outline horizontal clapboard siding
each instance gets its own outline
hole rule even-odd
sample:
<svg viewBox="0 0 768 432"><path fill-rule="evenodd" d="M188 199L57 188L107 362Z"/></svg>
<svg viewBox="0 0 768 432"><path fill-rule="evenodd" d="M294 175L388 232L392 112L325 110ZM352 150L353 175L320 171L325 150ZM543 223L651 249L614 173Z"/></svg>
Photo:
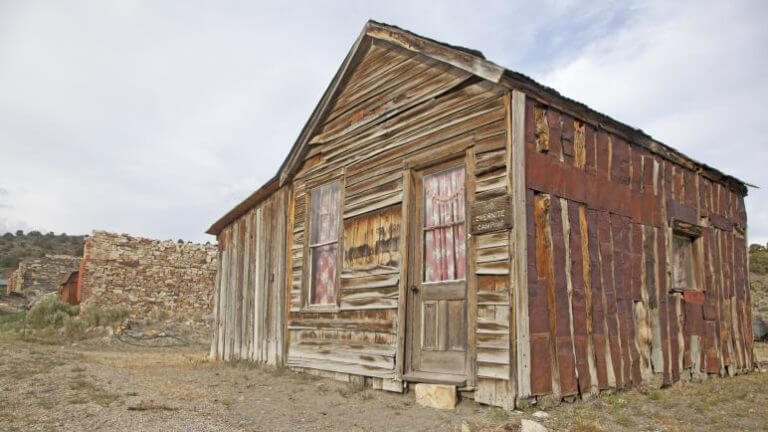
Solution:
<svg viewBox="0 0 768 432"><path fill-rule="evenodd" d="M293 247L291 251L291 274L288 364L294 367L386 378L395 378L396 335L404 317L398 317L399 295L406 281L401 280L401 245L404 160L433 151L437 148L459 143L477 143L481 148L479 159L482 171L478 178L483 186L482 196L495 197L507 184L497 176L504 171L504 111L502 92L494 86L479 82L467 85L469 74L383 42L373 42L334 101L318 133L310 139L310 147L293 180L294 192ZM305 250L306 196L308 189L335 177L344 179L342 258L337 310L322 313L302 309ZM479 263L485 273L508 274L508 254L493 248L486 250ZM323 332L322 345L312 345L301 339L309 332ZM355 340L364 350L350 349L350 339Z"/></svg>

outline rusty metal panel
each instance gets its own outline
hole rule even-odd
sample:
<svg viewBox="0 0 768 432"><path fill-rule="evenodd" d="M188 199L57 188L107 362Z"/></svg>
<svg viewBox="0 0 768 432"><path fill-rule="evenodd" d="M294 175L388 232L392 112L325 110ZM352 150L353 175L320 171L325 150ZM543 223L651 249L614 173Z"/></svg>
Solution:
<svg viewBox="0 0 768 432"><path fill-rule="evenodd" d="M536 152L528 152L526 156L526 176L527 186L534 190L559 196L569 200L587 204L594 209L631 217L635 222L650 225L661 226L661 199L648 190L643 192L633 191L629 185L621 185L591 174L571 165L567 165L550 155Z"/></svg>
<svg viewBox="0 0 768 432"><path fill-rule="evenodd" d="M536 151L535 136L535 116L534 118L535 104L531 99L526 99L525 118L524 120L525 124L525 132L524 130L526 153L532 153Z"/></svg>
<svg viewBox="0 0 768 432"><path fill-rule="evenodd" d="M623 140L615 136L611 136L611 157L612 159L610 164L611 170L611 180L620 185L630 185L630 152L629 145Z"/></svg>
<svg viewBox="0 0 768 432"><path fill-rule="evenodd" d="M709 197L710 183L706 178L700 176L699 181L699 201L700 217L706 217L709 215L710 203Z"/></svg>
<svg viewBox="0 0 768 432"><path fill-rule="evenodd" d="M596 133L594 127L589 124L585 124L585 139L586 161L585 167L587 172L592 174L596 174L597 170L596 161Z"/></svg>
<svg viewBox="0 0 768 432"><path fill-rule="evenodd" d="M696 174L691 171L686 169L684 172L684 200L685 204L692 207L696 207L697 197L696 182L695 180Z"/></svg>
<svg viewBox="0 0 768 432"><path fill-rule="evenodd" d="M678 338L679 329L678 324L677 310L680 299L680 295L669 295L668 298L669 302L668 307L670 348L671 368L671 374L673 382L679 381L680 375L680 364L679 360L681 355L679 347Z"/></svg>
<svg viewBox="0 0 768 432"><path fill-rule="evenodd" d="M554 278L554 300L556 325L555 329L556 347L558 360L561 395L572 395L578 393L573 343L571 339L570 326L570 315L567 283L566 279L565 248L567 239L564 238L563 231L562 210L560 200L554 197L551 201L550 218L550 224L552 244L552 262Z"/></svg>
<svg viewBox="0 0 768 432"><path fill-rule="evenodd" d="M529 188L542 192L549 193L575 201L587 203L587 179L593 176L588 176L582 170L570 165L565 165L553 156L536 152L528 152L526 156L526 181Z"/></svg>
<svg viewBox="0 0 768 432"><path fill-rule="evenodd" d="M549 153L559 160L562 150L561 136L562 126L559 111L549 108L546 115L547 123L549 130Z"/></svg>
<svg viewBox="0 0 768 432"><path fill-rule="evenodd" d="M561 122L562 126L561 135L562 151L566 164L570 165L573 163L572 159L574 155L574 126L573 119L568 115L563 113L561 116Z"/></svg>
<svg viewBox="0 0 768 432"><path fill-rule="evenodd" d="M642 292L643 288L642 283L642 265L643 267L642 256L643 247L642 240L642 225L631 223L631 259L632 263L631 278L631 283L632 301L641 301L643 297Z"/></svg>
<svg viewBox="0 0 768 432"><path fill-rule="evenodd" d="M687 291L683 293L683 297L686 303L701 305L705 304L705 293L700 291Z"/></svg>
<svg viewBox="0 0 768 432"><path fill-rule="evenodd" d="M607 374L606 349L606 339L604 330L605 314L602 303L604 294L602 284L599 245L598 226L598 212L591 209L587 211L588 237L588 244L590 264L590 273L592 292L592 313L593 321L592 332L593 344L595 352L595 361L597 372L598 386L601 390L609 388Z"/></svg>
<svg viewBox="0 0 768 432"><path fill-rule="evenodd" d="M731 231L734 225L726 218L719 214L713 213L708 216L713 226L723 231Z"/></svg>
<svg viewBox="0 0 768 432"><path fill-rule="evenodd" d="M653 194L654 190L654 179L653 181L654 163L655 159L649 154L643 155L643 178L644 190Z"/></svg>
<svg viewBox="0 0 768 432"><path fill-rule="evenodd" d="M606 305L606 318L608 326L608 338L611 357L617 388L624 388L624 383L622 377L621 360L619 322L619 318L614 280L614 271L613 266L614 262L612 241L611 240L611 231L610 218L608 212L600 212L598 216L598 223L601 264L603 287Z"/></svg>
<svg viewBox="0 0 768 432"><path fill-rule="evenodd" d="M659 315L661 330L662 351L664 360L663 384L668 385L672 384L671 377L669 345L668 318L668 294L666 279L666 267L664 264L666 261L666 254L665 237L662 229L657 229L656 231L658 270L659 292Z"/></svg>
<svg viewBox="0 0 768 432"><path fill-rule="evenodd" d="M672 220L676 220L695 225L698 224L698 217L696 208L685 205L673 200L668 200L667 205L668 217Z"/></svg>
<svg viewBox="0 0 768 432"><path fill-rule="evenodd" d="M656 280L654 273L655 271L655 243L656 229L652 227L644 227L645 234L644 243L645 262L644 262L646 278L646 287L648 294L648 307L651 309L658 309L658 300Z"/></svg>
<svg viewBox="0 0 768 432"><path fill-rule="evenodd" d="M552 377L550 351L550 339L549 316L545 283L542 273L545 269L540 269L537 261L538 253L540 222L537 221L536 201L540 195L535 195L531 189L527 191L527 227L528 279L529 301L529 321L531 360L531 395L542 395L549 394L552 390Z"/></svg>
<svg viewBox="0 0 768 432"><path fill-rule="evenodd" d="M718 335L717 323L713 321L705 321L705 338L704 338L706 361L706 372L712 374L716 374L720 372L721 366L717 348L717 333Z"/></svg>
<svg viewBox="0 0 768 432"><path fill-rule="evenodd" d="M742 230L746 230L747 217L744 199L743 197L739 199L738 206L738 213L737 224Z"/></svg>
<svg viewBox="0 0 768 432"><path fill-rule="evenodd" d="M612 236L614 264L614 285L616 293L617 311L619 321L620 349L622 360L622 378L625 386L631 384L631 372L632 358L629 343L635 339L630 337L634 330L634 322L631 307L631 292L630 288L631 264L628 252L629 238L629 219L618 215L611 215L610 219Z"/></svg>
<svg viewBox="0 0 768 432"><path fill-rule="evenodd" d="M589 257L583 257L583 237L588 234L581 231L581 223L579 214L580 206L576 203L570 202L568 206L568 216L570 228L570 236L569 241L570 247L572 294L571 306L573 315L573 329L576 367L578 372L579 389L583 394L591 388L591 375L588 360L587 340L589 336L585 292L585 278L584 259Z"/></svg>
<svg viewBox="0 0 768 432"><path fill-rule="evenodd" d="M597 132L596 149L596 156L597 172L599 177L606 179L610 177L610 158L611 154L610 147L610 139L607 132L600 130Z"/></svg>
<svg viewBox="0 0 768 432"><path fill-rule="evenodd" d="M643 167L642 165L643 153L640 148L635 147L631 147L631 183L633 191L638 192L642 191L643 179Z"/></svg>

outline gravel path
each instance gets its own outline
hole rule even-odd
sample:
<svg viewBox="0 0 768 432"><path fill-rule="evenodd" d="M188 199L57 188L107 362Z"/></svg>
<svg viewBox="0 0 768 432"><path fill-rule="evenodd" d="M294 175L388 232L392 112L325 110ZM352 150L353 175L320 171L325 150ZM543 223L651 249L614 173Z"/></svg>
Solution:
<svg viewBox="0 0 768 432"><path fill-rule="evenodd" d="M0 431L335 431L460 431L464 423L473 432L517 431L521 418L536 419L552 430L603 431L651 430L656 431L765 430L768 416L768 373L756 373L725 379L710 379L702 384L682 384L666 390L640 389L549 409L547 415L534 417L534 410L509 412L476 404L470 400L462 401L455 411L441 411L419 407L410 396L353 387L349 384L243 363L229 365L208 361L205 347L139 347L115 342L111 344L47 345L23 342L6 333L0 333ZM760 355L768 355L768 348L762 345Z"/></svg>

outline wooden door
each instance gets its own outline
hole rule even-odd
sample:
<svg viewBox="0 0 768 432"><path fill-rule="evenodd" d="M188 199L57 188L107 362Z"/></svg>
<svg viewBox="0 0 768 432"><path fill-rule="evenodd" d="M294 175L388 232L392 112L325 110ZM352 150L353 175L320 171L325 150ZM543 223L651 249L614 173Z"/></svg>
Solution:
<svg viewBox="0 0 768 432"><path fill-rule="evenodd" d="M410 216L409 292L408 297L409 322L408 343L409 352L408 375L416 381L453 382L460 383L465 381L467 367L467 257L465 168L462 160L434 166L424 170L414 172L412 194L414 206Z"/></svg>

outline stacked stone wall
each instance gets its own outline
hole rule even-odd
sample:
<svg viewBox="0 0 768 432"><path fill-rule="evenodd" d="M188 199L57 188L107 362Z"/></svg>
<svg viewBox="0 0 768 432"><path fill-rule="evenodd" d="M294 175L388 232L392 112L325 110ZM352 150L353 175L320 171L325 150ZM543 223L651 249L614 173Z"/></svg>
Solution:
<svg viewBox="0 0 768 432"><path fill-rule="evenodd" d="M95 231L86 239L79 281L83 300L80 306L85 309L92 306L106 307L121 306L127 308L132 318L169 319L181 322L203 323L212 310L212 302L217 262L217 246L169 241L161 241L99 231Z"/></svg>
<svg viewBox="0 0 768 432"><path fill-rule="evenodd" d="M11 273L8 283L7 293L15 292L23 295L29 299L33 299L42 295L58 292L60 283L72 272L77 270L80 264L80 257L65 255L47 255L40 258L25 259L19 264L18 268Z"/></svg>

